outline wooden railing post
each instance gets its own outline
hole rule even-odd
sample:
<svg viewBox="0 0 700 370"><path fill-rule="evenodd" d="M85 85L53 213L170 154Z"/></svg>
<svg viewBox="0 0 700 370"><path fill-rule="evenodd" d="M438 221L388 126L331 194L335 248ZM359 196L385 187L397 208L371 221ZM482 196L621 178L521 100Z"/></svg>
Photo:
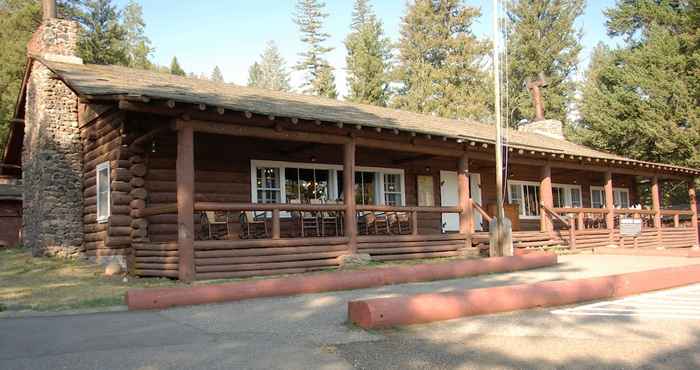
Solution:
<svg viewBox="0 0 700 370"><path fill-rule="evenodd" d="M654 212L654 227L660 230L661 226L661 211L660 200L659 181L657 176L653 176L651 180L651 187L652 209Z"/></svg>
<svg viewBox="0 0 700 370"><path fill-rule="evenodd" d="M698 240L698 213L696 200L695 179L691 178L688 185L689 202L692 213L691 221L693 230L694 230L695 243L694 247L696 248L700 247Z"/></svg>
<svg viewBox="0 0 700 370"><path fill-rule="evenodd" d="M674 228L679 228L680 226L680 214L676 214L673 216L674 224Z"/></svg>
<svg viewBox="0 0 700 370"><path fill-rule="evenodd" d="M609 239L612 244L613 239L614 229L614 201L613 192L612 171L606 171L605 174L604 192L605 194L605 205L607 210L606 217L606 226L609 233Z"/></svg>
<svg viewBox="0 0 700 370"><path fill-rule="evenodd" d="M276 208L272 212L272 239L280 239L280 233L281 235L280 226L280 210Z"/></svg>
<svg viewBox="0 0 700 370"><path fill-rule="evenodd" d="M472 205L470 199L470 190L468 162L468 157L465 152L459 159L458 168L458 193L459 205L462 209L459 215L459 232L466 236L464 248L469 248L472 246L471 237L474 227Z"/></svg>
<svg viewBox="0 0 700 370"><path fill-rule="evenodd" d="M569 221L569 232L570 248L573 252L577 249L576 244L576 222L577 222L576 218L571 217Z"/></svg>
<svg viewBox="0 0 700 370"><path fill-rule="evenodd" d="M553 195L551 175L551 166L548 164L542 167L540 189L540 202L546 207L553 208ZM540 232L551 234L553 231L553 223L547 212L540 211Z"/></svg>
<svg viewBox="0 0 700 370"><path fill-rule="evenodd" d="M578 227L579 230L583 230L585 229L584 220L584 211L583 213L582 211L577 213L577 217Z"/></svg>
<svg viewBox="0 0 700 370"><path fill-rule="evenodd" d="M193 281L195 277L194 256L194 168L193 128L183 121L177 121L177 150L176 167L178 230L178 252L179 256L178 271L178 276L181 281L188 283Z"/></svg>
<svg viewBox="0 0 700 370"><path fill-rule="evenodd" d="M345 209L344 220L344 228L346 235L349 239L348 246L350 254L356 254L358 249L357 238L357 217L354 186L356 145L354 138L352 141L344 144L343 169L343 195Z"/></svg>
<svg viewBox="0 0 700 370"><path fill-rule="evenodd" d="M412 235L418 235L418 213L417 211L413 211L412 213L411 211L411 217Z"/></svg>

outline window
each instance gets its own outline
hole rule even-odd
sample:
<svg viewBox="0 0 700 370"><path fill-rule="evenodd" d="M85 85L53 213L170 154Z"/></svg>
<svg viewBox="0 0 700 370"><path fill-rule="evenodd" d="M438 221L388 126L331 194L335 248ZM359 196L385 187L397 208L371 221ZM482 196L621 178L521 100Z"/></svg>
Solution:
<svg viewBox="0 0 700 370"><path fill-rule="evenodd" d="M329 200L330 178L330 170L307 168L284 168L286 197L286 203L291 203L297 199L301 203L311 203L312 200L325 201Z"/></svg>
<svg viewBox="0 0 700 370"><path fill-rule="evenodd" d="M256 184L257 202L262 203L279 203L281 198L280 177L280 168L258 167L256 170Z"/></svg>
<svg viewBox="0 0 700 370"><path fill-rule="evenodd" d="M613 204L615 208L629 208L630 204L629 197L629 190L626 188L613 188ZM604 187L597 187L591 186L591 203L593 208L605 208L605 194Z"/></svg>
<svg viewBox="0 0 700 370"><path fill-rule="evenodd" d="M292 202L306 203L334 201L343 199L343 175L342 166L325 164L309 163L299 163L251 160L251 186L253 190L251 197L253 202L267 203ZM359 167L355 173L354 187L357 204L367 205L378 204L403 205L405 201L404 170L380 168Z"/></svg>
<svg viewBox="0 0 700 370"><path fill-rule="evenodd" d="M397 174L384 174L384 201L386 205L397 206L402 205L402 186L401 175Z"/></svg>
<svg viewBox="0 0 700 370"><path fill-rule="evenodd" d="M577 185L554 184L552 189L553 191L553 202L554 208L578 208L582 207L581 200L581 187Z"/></svg>
<svg viewBox="0 0 700 370"><path fill-rule="evenodd" d="M110 165L108 161L100 164L96 167L96 171L97 215L97 222L107 222L110 215Z"/></svg>
<svg viewBox="0 0 700 370"><path fill-rule="evenodd" d="M518 203L520 207L520 217L525 219L530 218L539 218L540 211L539 200L539 184L532 182L509 181L509 203Z"/></svg>

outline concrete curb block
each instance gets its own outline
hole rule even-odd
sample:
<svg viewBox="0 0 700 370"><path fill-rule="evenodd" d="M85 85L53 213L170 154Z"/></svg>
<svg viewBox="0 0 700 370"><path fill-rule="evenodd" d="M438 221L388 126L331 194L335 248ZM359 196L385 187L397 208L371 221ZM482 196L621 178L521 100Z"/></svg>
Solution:
<svg viewBox="0 0 700 370"><path fill-rule="evenodd" d="M125 299L129 310L160 309L178 306L217 303L255 298L292 295L368 288L394 284L451 279L490 273L515 271L550 266L557 263L557 256L553 253L531 253L523 256L489 258L442 263L403 266L357 271L323 273L307 276L291 277L239 282L216 285L206 285L178 288L134 289L127 291Z"/></svg>
<svg viewBox="0 0 700 370"><path fill-rule="evenodd" d="M592 278L548 282L466 290L459 292L420 294L406 296L352 301L348 303L348 312L349 320L362 328L371 329L425 323L453 319L461 317L495 313L534 308L566 305L581 302L621 297L651 291L676 287L700 282L700 265L691 265Z"/></svg>
<svg viewBox="0 0 700 370"><path fill-rule="evenodd" d="M624 248L620 248L600 247L593 250L594 254L609 255L624 255L647 256L660 256L679 257L696 258L700 257L700 249L687 248L671 249L646 249Z"/></svg>

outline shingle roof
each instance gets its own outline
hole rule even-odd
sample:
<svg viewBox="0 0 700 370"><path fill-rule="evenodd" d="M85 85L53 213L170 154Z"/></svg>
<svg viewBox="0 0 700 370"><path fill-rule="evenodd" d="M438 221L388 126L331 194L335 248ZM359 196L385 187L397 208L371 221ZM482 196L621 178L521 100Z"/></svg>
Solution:
<svg viewBox="0 0 700 370"><path fill-rule="evenodd" d="M284 117L295 117L301 119L318 120L399 130L452 138L491 143L495 141L495 126L470 120L455 120L405 111L312 96L225 84L162 73L116 66L70 64L43 60L41 61L82 97L113 96L138 96L219 107L232 110ZM653 164L629 159L570 142L532 133L507 130L510 147L594 158L620 160L638 164ZM686 169L678 166L662 165L669 169Z"/></svg>

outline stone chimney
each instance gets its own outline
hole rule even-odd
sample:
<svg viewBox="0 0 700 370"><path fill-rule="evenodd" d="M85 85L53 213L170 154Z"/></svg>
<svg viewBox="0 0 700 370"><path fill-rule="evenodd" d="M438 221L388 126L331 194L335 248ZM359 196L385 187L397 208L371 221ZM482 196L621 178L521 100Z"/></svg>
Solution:
<svg viewBox="0 0 700 370"><path fill-rule="evenodd" d="M542 135L561 140L565 140L563 132L563 124L561 121L549 119L537 121L532 122L522 123L518 126L518 131L533 133Z"/></svg>
<svg viewBox="0 0 700 370"><path fill-rule="evenodd" d="M83 64L82 59L77 56L77 48L80 28L77 22L69 20L60 19L56 17L56 11L55 0L42 0L43 14L43 18L42 23L32 37L28 45L27 50L30 57L43 59L53 61L68 63Z"/></svg>
<svg viewBox="0 0 700 370"><path fill-rule="evenodd" d="M28 44L28 53L31 58L29 78L26 83L25 110L25 131L22 154L23 188L23 244L31 249L34 255L55 255L63 257L78 257L83 251L83 155L77 116L78 110L78 96L40 61L47 60L69 63L83 63L77 56L79 26L76 22L55 18L55 0L44 0L42 4L44 11L44 20Z"/></svg>

